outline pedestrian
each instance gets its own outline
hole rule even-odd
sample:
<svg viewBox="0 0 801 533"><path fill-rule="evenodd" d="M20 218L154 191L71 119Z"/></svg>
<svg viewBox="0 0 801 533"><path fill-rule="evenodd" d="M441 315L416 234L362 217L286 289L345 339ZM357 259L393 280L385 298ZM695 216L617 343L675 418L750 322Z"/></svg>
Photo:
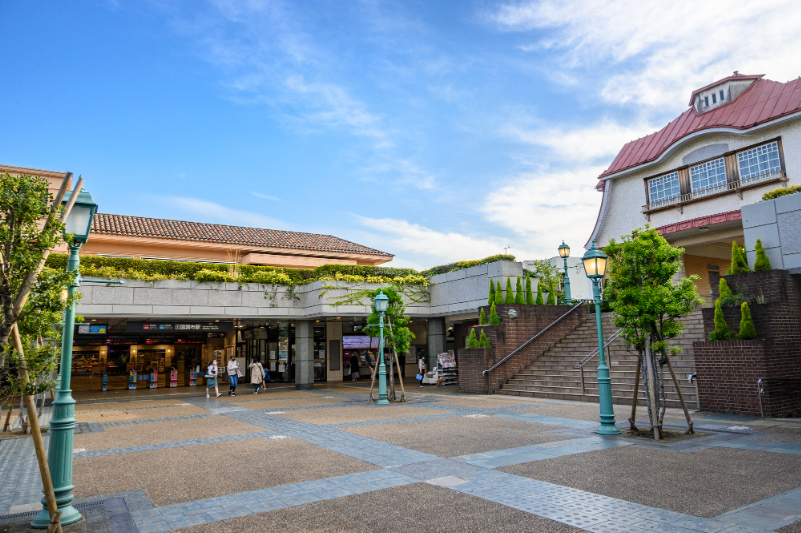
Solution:
<svg viewBox="0 0 801 533"><path fill-rule="evenodd" d="M235 392L238 384L238 380L240 372L238 361L235 358L231 358L228 363L227 367L227 371L229 379L229 387L228 396L236 396Z"/></svg>
<svg viewBox="0 0 801 533"><path fill-rule="evenodd" d="M254 394L258 394L258 391L261 384L265 377L265 372L263 367L261 363L257 360L253 360L249 366L251 372L251 376L250 381L254 388Z"/></svg>
<svg viewBox="0 0 801 533"><path fill-rule="evenodd" d="M209 389L213 387L215 391L217 397L222 396L219 392L217 377L218 373L217 361L214 358L207 367L205 376L206 380L206 397L209 398Z"/></svg>
<svg viewBox="0 0 801 533"><path fill-rule="evenodd" d="M270 373L266 368L263 368L264 376L263 374L262 390L266 390L266 384L270 382L271 382L271 378Z"/></svg>
<svg viewBox="0 0 801 533"><path fill-rule="evenodd" d="M419 372L417 376L421 388L424 387L423 382L423 378L425 374L426 368L426 364L424 359L422 355L418 361L418 366Z"/></svg>
<svg viewBox="0 0 801 533"><path fill-rule="evenodd" d="M350 359L351 378L352 382L354 382L360 379L359 368L359 356L354 352Z"/></svg>

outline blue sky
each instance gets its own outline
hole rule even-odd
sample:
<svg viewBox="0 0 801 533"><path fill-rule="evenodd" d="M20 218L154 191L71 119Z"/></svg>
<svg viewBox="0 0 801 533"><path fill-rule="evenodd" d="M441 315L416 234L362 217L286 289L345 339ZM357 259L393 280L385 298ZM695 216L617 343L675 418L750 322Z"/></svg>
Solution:
<svg viewBox="0 0 801 533"><path fill-rule="evenodd" d="M552 257L563 238L578 253L591 232L602 195L594 191L595 180L625 142L654 131L685 110L690 91L738 70L785 82L801 73L792 56L800 47L801 2L787 0L727 2L567 1L360 1L102 0L31 2L0 0L0 73L0 107L5 127L0 130L0 164L81 173L103 212L266 227L331 234L396 254L391 265L421 268L503 252L505 245L520 259Z"/></svg>

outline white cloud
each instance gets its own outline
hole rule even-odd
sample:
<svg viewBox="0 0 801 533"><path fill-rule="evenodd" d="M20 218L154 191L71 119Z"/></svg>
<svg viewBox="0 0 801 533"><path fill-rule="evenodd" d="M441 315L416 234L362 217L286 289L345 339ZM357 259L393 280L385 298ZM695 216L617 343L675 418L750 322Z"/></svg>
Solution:
<svg viewBox="0 0 801 533"><path fill-rule="evenodd" d="M395 181L400 184L408 184L420 189L432 189L437 185L436 180L436 176L408 160L400 159L387 159L381 162L360 170L367 180L382 182L386 182L388 175L390 180ZM381 175L380 178L375 175Z"/></svg>
<svg viewBox="0 0 801 533"><path fill-rule="evenodd" d="M491 192L481 210L488 220L509 229L520 238L516 240L526 242L533 255L524 259L554 257L559 244L563 240L576 250L583 246L591 232L598 214L601 196L592 186L594 178L603 171L604 167L585 166L563 171L551 171L545 170L523 174L506 180L505 185Z"/></svg>
<svg viewBox="0 0 801 533"><path fill-rule="evenodd" d="M257 192L251 191L251 195L255 196L256 197L268 200L277 201L282 201L281 198L276 197Z"/></svg>
<svg viewBox="0 0 801 533"><path fill-rule="evenodd" d="M287 229L287 224L279 220L256 213L228 207L209 201L187 197L172 196L170 197L158 197L158 201L169 206L172 212L183 213L191 216L193 220L261 228L274 229Z"/></svg>
<svg viewBox="0 0 801 533"><path fill-rule="evenodd" d="M785 81L800 75L794 51L801 48L801 35L798 31L798 23L801 18L801 4L796 0L710 0L706 2L668 2L656 0L618 0L614 2L600 2L593 0L524 0L504 3L484 16L499 28L509 31L536 31L539 41L525 47L531 50L561 51L557 62L549 67L557 70L594 69L584 83L597 85L601 98L610 103L636 102L646 106L675 108L683 106L691 91L738 70L744 74L766 73L770 78Z"/></svg>

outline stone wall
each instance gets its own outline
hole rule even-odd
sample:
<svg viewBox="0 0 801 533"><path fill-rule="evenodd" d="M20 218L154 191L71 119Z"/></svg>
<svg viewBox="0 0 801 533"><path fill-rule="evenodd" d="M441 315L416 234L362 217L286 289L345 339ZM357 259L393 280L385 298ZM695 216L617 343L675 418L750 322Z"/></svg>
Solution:
<svg viewBox="0 0 801 533"><path fill-rule="evenodd" d="M745 243L749 266L753 267L755 259L755 245L757 238L761 240L773 269L785 269L793 273L801 273L801 207L801 193L796 193L778 198L774 200L756 202L742 207L742 215Z"/></svg>

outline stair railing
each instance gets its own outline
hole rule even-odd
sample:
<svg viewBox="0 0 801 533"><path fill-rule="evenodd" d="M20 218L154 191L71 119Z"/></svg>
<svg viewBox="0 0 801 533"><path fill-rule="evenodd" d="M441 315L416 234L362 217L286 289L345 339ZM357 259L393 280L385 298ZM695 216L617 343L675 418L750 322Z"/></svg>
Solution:
<svg viewBox="0 0 801 533"><path fill-rule="evenodd" d="M488 380L488 394L492 394L491 372L495 370L502 365L514 355L519 352L527 346L575 311L581 306L589 301L580 301L568 311L528 340L519 346L503 358L488 369L483 371L482 375L487 376Z"/></svg>
<svg viewBox="0 0 801 533"><path fill-rule="evenodd" d="M584 366L597 356L599 353L599 348L596 348L591 352L580 362L574 366L574 369L580 370L581 374L581 379L582 393L586 394L584 371ZM615 340L619 335L621 331L619 328L615 333L608 338L604 343L604 349ZM611 367L611 359L607 358L608 363Z"/></svg>

